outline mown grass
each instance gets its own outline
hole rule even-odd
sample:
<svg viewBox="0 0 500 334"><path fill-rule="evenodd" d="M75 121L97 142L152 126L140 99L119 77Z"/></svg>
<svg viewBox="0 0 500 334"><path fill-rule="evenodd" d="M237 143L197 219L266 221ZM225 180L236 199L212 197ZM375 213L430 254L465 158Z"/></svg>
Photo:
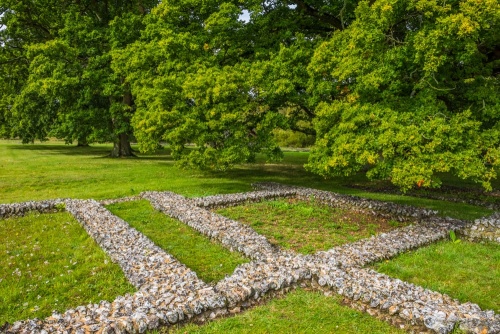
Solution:
<svg viewBox="0 0 500 334"><path fill-rule="evenodd" d="M249 261L237 253L233 253L216 243L211 241L190 227L153 209L149 202L145 200L126 202L109 205L107 207L111 212L125 220L133 227L148 237L160 247L186 265L197 273L198 277L207 282L214 282L222 279L227 275L231 275L237 265L241 264Z"/></svg>
<svg viewBox="0 0 500 334"><path fill-rule="evenodd" d="M491 213L491 210L475 206L399 195L381 194L346 187L351 182L367 181L365 176L359 175L348 178L334 178L327 180L305 171L303 165L308 160L308 152L286 152L283 161L267 165L260 157L257 164L239 166L226 172L205 172L179 169L175 166L167 148L150 155L138 154L137 158L115 159L107 157L112 145L104 144L85 148L66 145L60 142L23 145L16 141L0 140L0 203L7 203L54 198L92 198L96 199L115 198L139 194L141 191L152 190L162 191L167 190L191 197L249 191L253 182L273 181L325 190L440 210L442 215L465 219L474 219Z"/></svg>
<svg viewBox="0 0 500 334"><path fill-rule="evenodd" d="M176 168L167 148L150 155L138 154L137 158L113 159L107 157L112 145L94 145L88 148L79 148L58 142L30 145L23 145L15 141L0 141L0 203L7 203L54 198L89 198L102 199L136 195L145 190L172 191L190 197L249 191L253 182L272 181L302 186L440 210L441 214L464 219L474 219L491 213L492 211L476 206L397 195L382 194L350 188L349 183L367 180L363 175L326 180L305 171L302 166L307 160L308 152L285 152L284 161L266 165L260 158L257 164L240 166L225 172L203 172ZM41 317L42 302L46 301L46 309L56 308L62 311L68 307L109 298L133 289L126 283L121 292L113 289L122 287L122 274L101 266L107 259L98 248L92 248L86 244L93 244L81 228L78 236L67 251L61 245L44 255L42 263L46 260L50 263L40 267L51 272L46 274L41 271L37 275L50 277L49 282L70 278L68 270L73 270L73 274L85 267L91 270L72 280L76 286L72 288L62 284L48 283L43 294L27 291L41 286L46 280L38 280L31 268L32 280L19 283L22 294L8 300L4 298L14 294L15 288L0 290L2 319L10 321L37 316ZM365 315L354 316L351 309L329 304L333 300L314 293L299 292L300 297L287 297L230 319L219 321L202 328L186 327L180 330L227 332L249 331L254 332L304 332L375 333L379 322ZM0 262L1 277L0 287L13 277L12 273L18 268L21 273L20 281L28 271L27 264L14 266L8 263L15 263L3 254L21 250L34 249L33 234L28 228L21 228L18 232L2 229L0 240ZM71 219L64 218L62 223L56 223L54 216L36 215L36 223L45 221L47 226L62 226ZM73 292L83 299L63 305L63 301L71 299ZM327 325L332 320L340 322L344 320L352 323L346 327L342 325ZM104 278L99 282L92 280L101 275L110 275L113 279ZM56 228L57 240L68 238ZM43 224L37 225L33 219L29 224L42 231ZM133 213L148 220L148 213ZM92 261L97 256L97 263L86 265L86 260ZM84 254L75 259L78 248ZM22 246L8 243L12 238ZM389 327L384 333L392 333L396 330ZM70 259L78 262L72 269ZM2 220L0 224L19 220ZM34 311L35 306L40 307L39 311ZM422 261L421 269L427 265ZM53 240L45 235L43 239Z"/></svg>
<svg viewBox="0 0 500 334"><path fill-rule="evenodd" d="M400 279L446 294L463 302L470 301L476 303L483 309L491 309L498 313L500 312L500 245L492 243L479 243L443 241L401 255L393 259L378 263L373 266L375 270Z"/></svg>
<svg viewBox="0 0 500 334"><path fill-rule="evenodd" d="M350 333L393 334L406 332L395 328L366 314L354 310L341 304L341 298L337 296L327 297L317 292L310 292L300 289L290 293L281 299L274 299L265 305L257 307L234 317L218 320L202 326L191 324L168 331L176 334L187 333L198 334L221 333L247 334L254 333ZM166 333L168 329L161 331L154 331L151 333Z"/></svg>
<svg viewBox="0 0 500 334"><path fill-rule="evenodd" d="M404 224L344 209L334 208L316 203L312 201L308 202L295 199L283 199L249 204L217 210L217 213L247 224L259 233L265 235L270 242L286 249L291 249L306 254L310 254L320 250L326 250L336 246L366 238L376 234L385 232L404 225Z"/></svg>
<svg viewBox="0 0 500 334"><path fill-rule="evenodd" d="M120 268L112 262L71 215L67 213L39 214L32 213L23 217L0 219L0 324L35 317L42 318L48 316L55 310L62 312L69 308L105 300L111 301L117 296L134 291L134 287L129 284Z"/></svg>
<svg viewBox="0 0 500 334"><path fill-rule="evenodd" d="M437 196L441 198L453 200L458 198L465 202L470 200L475 201L480 201L486 204L500 204L500 180L492 180L492 184L494 191L490 192L485 191L480 185L469 180L463 180L450 174L441 173L437 175L443 180L443 186L439 188L416 188L408 191L407 195L418 197L425 197L434 198ZM375 192L384 192L396 194L401 193L399 189L387 180L372 181L366 180L358 180L360 181L350 183L350 186Z"/></svg>

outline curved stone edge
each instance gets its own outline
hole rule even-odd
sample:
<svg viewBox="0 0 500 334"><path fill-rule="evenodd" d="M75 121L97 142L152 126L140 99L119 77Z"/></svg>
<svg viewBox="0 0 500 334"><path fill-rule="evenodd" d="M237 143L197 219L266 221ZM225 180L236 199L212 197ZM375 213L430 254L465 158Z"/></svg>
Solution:
<svg viewBox="0 0 500 334"><path fill-rule="evenodd" d="M146 192L141 194L142 197L150 201L153 207L169 216L178 220L186 224L206 236L219 242L225 247L232 251L237 251L252 259L264 259L275 256L280 250L276 247L270 244L266 238L259 234L249 227L243 224L194 205L192 201L174 193L168 192Z"/></svg>
<svg viewBox="0 0 500 334"><path fill-rule="evenodd" d="M500 211L496 211L490 216L475 220L473 225L468 228L461 230L460 233L467 239L473 241L478 241L487 240L495 242L500 244Z"/></svg>
<svg viewBox="0 0 500 334"><path fill-rule="evenodd" d="M60 205L64 204L65 199L55 199L53 200L33 201L29 201L17 203L7 204L0 204L0 219L9 218L7 217L23 216L27 213L33 211L37 211L41 213L52 213L62 211L62 208L59 208Z"/></svg>

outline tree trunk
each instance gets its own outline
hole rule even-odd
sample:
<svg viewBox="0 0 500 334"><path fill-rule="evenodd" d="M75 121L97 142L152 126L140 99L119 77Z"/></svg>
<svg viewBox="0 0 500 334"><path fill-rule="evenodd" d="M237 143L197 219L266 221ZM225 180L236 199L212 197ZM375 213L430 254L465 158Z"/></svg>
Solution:
<svg viewBox="0 0 500 334"><path fill-rule="evenodd" d="M124 157L135 156L131 147L129 135L126 133L121 133L115 141L113 149L110 155L112 157ZM122 103L131 109L133 105L133 99L130 90L127 90L123 96ZM126 121L128 125L130 125L130 121L126 116L120 121L122 122ZM115 125L116 120L113 120L113 125Z"/></svg>
<svg viewBox="0 0 500 334"><path fill-rule="evenodd" d="M86 139L78 139L77 146L78 147L89 147L89 145Z"/></svg>
<svg viewBox="0 0 500 334"><path fill-rule="evenodd" d="M134 156L130 143L128 134L120 134L118 138L114 143L114 145L113 149L111 153L111 157L123 157Z"/></svg>

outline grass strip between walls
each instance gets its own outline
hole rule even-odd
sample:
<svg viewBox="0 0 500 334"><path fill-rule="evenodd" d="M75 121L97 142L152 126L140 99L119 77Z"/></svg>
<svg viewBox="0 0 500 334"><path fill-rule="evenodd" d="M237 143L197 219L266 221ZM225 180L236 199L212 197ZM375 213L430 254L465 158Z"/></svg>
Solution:
<svg viewBox="0 0 500 334"><path fill-rule="evenodd" d="M249 261L237 253L231 252L192 229L192 228L153 209L149 202L145 200L118 203L106 206L111 212L128 222L133 227L148 237L160 247L186 265L197 273L198 277L207 282L212 282L219 281L227 275L231 275L237 265L241 264Z"/></svg>

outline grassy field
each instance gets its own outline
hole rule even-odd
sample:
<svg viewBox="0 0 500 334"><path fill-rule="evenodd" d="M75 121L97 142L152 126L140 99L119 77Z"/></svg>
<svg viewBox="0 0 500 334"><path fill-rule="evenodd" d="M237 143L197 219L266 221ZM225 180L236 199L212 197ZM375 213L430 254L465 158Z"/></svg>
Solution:
<svg viewBox="0 0 500 334"><path fill-rule="evenodd" d="M372 267L378 271L397 278L437 291L444 293L463 302L472 301L484 309L490 309L500 314L500 245L492 243L477 243L444 241L400 255L394 259L378 263Z"/></svg>
<svg viewBox="0 0 500 334"><path fill-rule="evenodd" d="M204 172L189 170L182 170L176 167L167 149L148 155L138 154L137 158L115 159L107 157L111 149L111 145L95 145L85 148L66 145L60 142L23 145L15 141L0 140L0 203L7 203L54 198L92 198L97 199L116 198L138 194L144 190L172 191L191 197L249 191L253 182L272 181L326 190L440 210L442 214L457 218L472 219L491 213L493 211L476 206L397 195L372 193L357 189L352 189L344 186L350 182L367 181L363 175L350 178L336 178L327 180L307 172L302 167L308 156L308 152L285 152L285 159L279 163L267 164L259 160L257 164L239 166L226 172Z"/></svg>
<svg viewBox="0 0 500 334"><path fill-rule="evenodd" d="M149 202L145 200L113 204L107 207L111 212L125 220L133 227L145 235L158 245L197 273L198 277L207 282L215 282L221 280L227 275L231 275L237 265L248 261L237 253L232 253L218 244L203 236L188 226L161 213L153 209Z"/></svg>
<svg viewBox="0 0 500 334"><path fill-rule="evenodd" d="M37 317L41 318L51 315L52 310L64 311L69 308L90 303L97 303L101 300L112 300L116 297L136 290L128 282L118 265L114 264L78 223L69 213L41 214L33 213L20 218L11 218L0 220L0 325L7 321L12 322L18 320Z"/></svg>
<svg viewBox="0 0 500 334"><path fill-rule="evenodd" d="M306 254L311 254L321 250L327 250L336 246L366 238L379 233L383 233L405 225L405 224L343 209L335 208L312 202L306 202L295 199L281 199L283 200L266 201L258 203L251 203L244 205L217 210L218 213L251 226L257 232L266 236L270 242L286 249L291 249Z"/></svg>
<svg viewBox="0 0 500 334"><path fill-rule="evenodd" d="M96 145L86 148L65 145L59 142L30 145L23 145L14 141L0 141L0 203L7 203L55 198L89 198L102 199L136 195L145 190L172 191L190 197L249 191L253 182L270 181L309 187L440 210L441 214L464 219L473 219L492 213L482 207L407 196L376 193L347 187L351 183L368 181L362 176L326 180L305 171L302 166L307 160L308 152L286 152L283 161L269 165L261 161L253 165L242 165L224 173L183 170L176 167L166 149L153 154L124 159L112 159L107 157L112 145ZM68 307L104 299L112 300L115 296L134 289L123 280L123 275L103 254L71 218L64 213L52 215L30 215L26 217L0 220L0 267L0 288L17 280L18 287L8 286L6 290L0 290L2 322L46 315L52 307L62 310ZM243 333L249 331L258 333L275 332L397 333L395 329L340 305L340 300L301 290L286 297L232 318L215 322L203 327L190 326L182 328L178 332L228 332ZM182 225L154 212L144 203L124 203L110 206L111 210L121 216L192 268L205 280L214 281L231 271L234 266L244 260L236 254L227 253ZM437 267L448 261L457 266L457 261L443 255L432 260ZM200 260L199 248L206 252L210 245L210 258ZM36 235L47 231L49 225L54 236ZM418 258L415 262L421 268L429 264ZM75 278L69 278L83 268L88 270ZM461 182L449 177L450 184L456 186ZM376 228L368 226L367 234L376 233ZM75 231L73 237L67 233L70 229ZM58 245L62 241L67 242L69 246ZM50 287L40 283L50 281ZM299 210L307 214L307 207ZM41 247L43 241L51 245ZM34 251L35 246L45 251ZM287 224L297 224L288 219ZM34 239L40 239L39 247ZM217 257L220 252L225 259ZM30 263L32 257L38 259Z"/></svg>

